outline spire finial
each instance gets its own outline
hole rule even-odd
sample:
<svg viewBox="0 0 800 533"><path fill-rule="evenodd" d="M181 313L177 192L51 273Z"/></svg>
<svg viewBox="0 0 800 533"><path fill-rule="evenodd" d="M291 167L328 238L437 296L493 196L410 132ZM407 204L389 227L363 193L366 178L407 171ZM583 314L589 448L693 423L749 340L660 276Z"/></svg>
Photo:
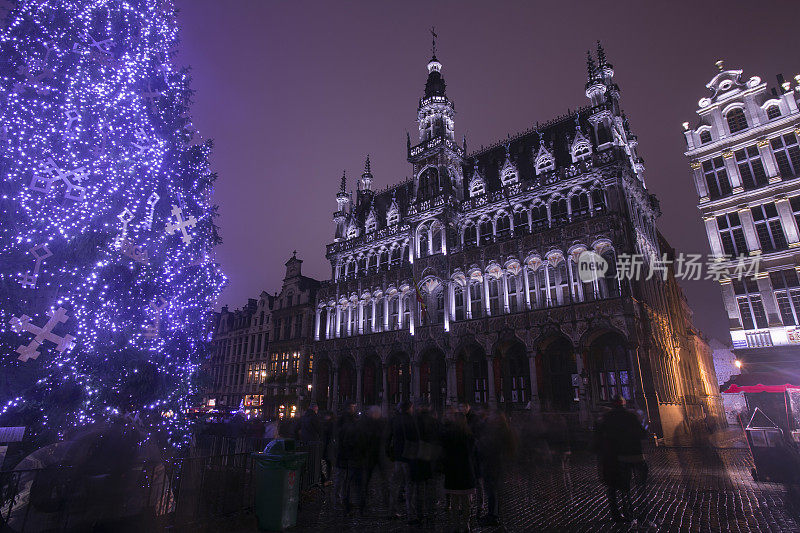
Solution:
<svg viewBox="0 0 800 533"><path fill-rule="evenodd" d="M371 174L369 153L366 157L365 168L365 173L367 174Z"/></svg>
<svg viewBox="0 0 800 533"><path fill-rule="evenodd" d="M606 58L605 53L600 41L598 39L597 44L597 51L598 63L598 67L602 69L606 64Z"/></svg>
<svg viewBox="0 0 800 533"><path fill-rule="evenodd" d="M587 77L590 82L594 79L595 67L594 60L590 51L587 50L587 57L586 61L587 67Z"/></svg>
<svg viewBox="0 0 800 533"><path fill-rule="evenodd" d="M340 192L345 194L346 190L346 170L344 170L342 175L340 187Z"/></svg>
<svg viewBox="0 0 800 533"><path fill-rule="evenodd" d="M718 60L715 64L718 69L720 72L724 70L724 61L722 60Z"/></svg>
<svg viewBox="0 0 800 533"><path fill-rule="evenodd" d="M436 39L438 36L435 31L435 27L432 26L430 30L432 37L432 59L436 60Z"/></svg>

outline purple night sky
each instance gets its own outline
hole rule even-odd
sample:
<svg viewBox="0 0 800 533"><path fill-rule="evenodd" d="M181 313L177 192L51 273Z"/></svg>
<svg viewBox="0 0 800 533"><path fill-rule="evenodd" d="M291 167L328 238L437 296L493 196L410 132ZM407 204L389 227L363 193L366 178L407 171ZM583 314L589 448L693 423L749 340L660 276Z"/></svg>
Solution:
<svg viewBox="0 0 800 533"><path fill-rule="evenodd" d="M416 107L424 87L430 50L430 26L434 25L439 36L438 51L449 96L456 103L456 138L466 134L470 151L587 103L584 93L586 52L600 38L615 69L622 105L640 142L648 187L660 198L663 214L658 226L678 251L708 254L707 239L696 208L697 198L685 158L681 122L695 122L697 101L706 94L705 84L715 75L717 59L774 84L777 72L792 78L798 71L795 26L785 21L798 15L795 1L637 2L487 2L448 1L362 2L234 0L177 0L182 28L181 62L192 66L195 90L194 121L202 133L216 141L212 165L219 175L215 195L224 242L217 254L230 281L219 303L238 307L264 290L279 290L285 262L295 248L304 263L304 273L322 280L331 276L324 245L332 241L335 198L343 168L348 172L348 188L353 188L369 152L377 189L402 180L412 168L406 161L405 131L416 141ZM717 284L709 281L683 283L698 327L728 343L726 318Z"/></svg>

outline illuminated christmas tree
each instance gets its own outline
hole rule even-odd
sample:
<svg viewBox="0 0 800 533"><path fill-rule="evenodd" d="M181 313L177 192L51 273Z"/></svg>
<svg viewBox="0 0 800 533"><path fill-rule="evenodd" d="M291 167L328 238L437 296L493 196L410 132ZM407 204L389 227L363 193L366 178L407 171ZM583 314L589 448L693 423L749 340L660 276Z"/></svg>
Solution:
<svg viewBox="0 0 800 533"><path fill-rule="evenodd" d="M149 432L157 432L179 446L187 436L184 412L193 393L192 379L207 348L212 306L224 281L210 252L218 240L211 195L214 176L207 165L212 143L199 141L188 116L191 97L187 72L171 65L178 41L177 25L171 0L21 0L10 12L0 38L0 341L4 382L0 424L25 424L56 436L70 428L123 416L140 419Z"/></svg>

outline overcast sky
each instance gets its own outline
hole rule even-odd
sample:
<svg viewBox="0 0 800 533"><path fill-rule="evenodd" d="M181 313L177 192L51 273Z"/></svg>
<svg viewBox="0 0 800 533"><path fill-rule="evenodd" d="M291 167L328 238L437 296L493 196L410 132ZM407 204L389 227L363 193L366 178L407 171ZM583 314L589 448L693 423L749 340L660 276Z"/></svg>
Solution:
<svg viewBox="0 0 800 533"><path fill-rule="evenodd" d="M450 98L456 103L456 137L466 134L470 151L587 103L584 92L586 50L602 40L621 90L621 103L639 140L647 185L660 199L663 213L658 226L679 252L708 254L707 239L696 208L697 199L685 157L681 123L696 120L697 101L708 93L704 85L715 75L717 60L773 83L777 72L793 77L800 69L797 51L797 1L646 2L430 1L374 2L231 0L175 0L181 10L182 49L179 61L192 67L195 91L194 122L205 136L216 140L212 166L219 175L215 195L224 242L217 254L230 281L219 303L238 307L262 291L279 291L287 259L296 248L306 275L326 280L331 273L324 246L333 240L335 196L343 169L347 169L351 188L362 171L365 155L369 152L377 189L398 182L411 173L404 142L407 130L415 139L417 99L422 95L430 51L430 26L435 25L439 38L438 53ZM712 282L683 283L697 323L707 333L728 343L727 323L718 287Z"/></svg>

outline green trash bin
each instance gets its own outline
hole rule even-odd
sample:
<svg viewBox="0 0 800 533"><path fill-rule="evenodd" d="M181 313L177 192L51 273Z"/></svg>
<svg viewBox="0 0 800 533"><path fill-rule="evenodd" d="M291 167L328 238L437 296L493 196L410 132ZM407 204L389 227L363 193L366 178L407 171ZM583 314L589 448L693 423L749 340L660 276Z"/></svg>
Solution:
<svg viewBox="0 0 800 533"><path fill-rule="evenodd" d="M255 468L255 510L259 529L270 531L281 531L296 524L301 480L301 470L307 459L307 453L294 451L294 439L277 439L270 442L262 453L253 453Z"/></svg>

